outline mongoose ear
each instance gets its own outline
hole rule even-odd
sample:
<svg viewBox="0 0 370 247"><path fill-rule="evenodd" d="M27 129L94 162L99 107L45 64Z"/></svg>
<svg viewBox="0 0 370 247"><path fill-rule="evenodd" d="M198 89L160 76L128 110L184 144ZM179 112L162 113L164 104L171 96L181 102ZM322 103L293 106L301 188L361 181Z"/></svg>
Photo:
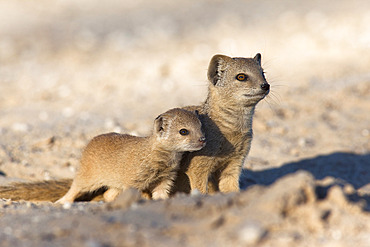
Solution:
<svg viewBox="0 0 370 247"><path fill-rule="evenodd" d="M229 57L224 55L215 55L211 60L208 69L208 78L210 82L214 85L223 85L220 82L222 78L223 72L226 70L228 61L233 60Z"/></svg>
<svg viewBox="0 0 370 247"><path fill-rule="evenodd" d="M196 110L194 112L199 119L199 112L200 111Z"/></svg>
<svg viewBox="0 0 370 247"><path fill-rule="evenodd" d="M160 133L164 131L164 123L163 116L160 115L155 119L154 124L154 129L155 133Z"/></svg>
<svg viewBox="0 0 370 247"><path fill-rule="evenodd" d="M259 53L257 53L253 59L261 66L261 54Z"/></svg>

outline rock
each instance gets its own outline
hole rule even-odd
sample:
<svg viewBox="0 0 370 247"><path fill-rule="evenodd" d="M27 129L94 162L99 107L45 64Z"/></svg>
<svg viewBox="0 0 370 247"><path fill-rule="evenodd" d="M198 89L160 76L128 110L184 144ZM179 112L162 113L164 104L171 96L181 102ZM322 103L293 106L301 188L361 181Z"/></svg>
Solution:
<svg viewBox="0 0 370 247"><path fill-rule="evenodd" d="M133 204L137 202L141 199L141 193L136 189L128 189L124 191L112 202L107 203L106 206L109 209L119 209L123 210L127 209Z"/></svg>
<svg viewBox="0 0 370 247"><path fill-rule="evenodd" d="M315 188L315 181L312 175L308 172L302 171L298 171L298 172L285 176L277 181L257 199L254 203L258 204L259 207L264 210L279 213L286 217L290 210L302 204L310 203L316 201Z"/></svg>
<svg viewBox="0 0 370 247"><path fill-rule="evenodd" d="M244 245L248 246L257 244L266 235L267 231L258 222L248 221L246 221L241 227L238 233L238 240Z"/></svg>

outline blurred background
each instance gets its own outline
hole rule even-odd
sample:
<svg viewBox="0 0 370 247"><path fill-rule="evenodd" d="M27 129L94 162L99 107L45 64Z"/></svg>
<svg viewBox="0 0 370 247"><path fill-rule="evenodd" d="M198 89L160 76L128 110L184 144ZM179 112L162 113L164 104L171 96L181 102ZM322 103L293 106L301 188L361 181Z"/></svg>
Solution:
<svg viewBox="0 0 370 247"><path fill-rule="evenodd" d="M55 1L39 0L0 0L0 171L9 177L46 178L73 175L82 148L94 135L114 131L144 135L149 134L154 117L170 108L199 103L205 100L207 89L206 71L211 57L216 54L243 57L251 57L261 52L266 76L272 87L270 95L258 105L254 123L255 137L247 166L254 169L280 165L285 162L337 151L369 153L370 103L370 2L366 0L350 1L343 0L311 1L279 0L236 0L232 1L210 0L185 1L113 0L59 0Z"/></svg>

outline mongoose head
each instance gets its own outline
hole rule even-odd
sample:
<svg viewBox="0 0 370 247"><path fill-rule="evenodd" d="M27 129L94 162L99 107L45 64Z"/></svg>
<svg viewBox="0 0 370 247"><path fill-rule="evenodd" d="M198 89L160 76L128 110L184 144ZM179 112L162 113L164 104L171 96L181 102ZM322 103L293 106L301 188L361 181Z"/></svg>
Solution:
<svg viewBox="0 0 370 247"><path fill-rule="evenodd" d="M160 115L155 119L154 126L154 135L156 136L156 140L160 145L166 149L179 152L190 151L195 151L199 150L205 146L206 142L205 136L202 130L202 125L199 119L198 112L193 112L177 108L168 111Z"/></svg>
<svg viewBox="0 0 370 247"><path fill-rule="evenodd" d="M237 57L233 58L223 55L215 55L211 60L208 70L208 78L210 82L209 89L210 93L210 97L215 97L215 100L221 100L225 101L226 105L230 104L242 106L252 106L256 104L266 96L269 92L270 87L265 78L263 70L261 66L261 56L259 53L253 58L241 58Z"/></svg>

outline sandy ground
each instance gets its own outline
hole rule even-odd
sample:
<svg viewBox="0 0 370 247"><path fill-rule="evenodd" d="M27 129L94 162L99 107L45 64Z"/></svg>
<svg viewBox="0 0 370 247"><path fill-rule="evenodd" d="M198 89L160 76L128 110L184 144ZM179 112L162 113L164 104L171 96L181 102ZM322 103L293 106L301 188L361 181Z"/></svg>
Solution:
<svg viewBox="0 0 370 247"><path fill-rule="evenodd" d="M251 57L260 51L271 89L270 95L258 105L254 121L254 141L240 181L243 192L236 194L205 196L196 194L191 196L179 195L166 201L140 201L135 191L126 192L115 203L83 202L58 207L50 203L16 202L0 198L0 246L178 246L370 246L370 238L370 12L369 1L301 1L169 1L103 1L20 1L0 0L0 185L16 181L32 181L74 177L82 149L93 136L110 131L147 135L156 116L170 108L199 103L205 99L207 91L206 70L212 56L219 53L234 56Z"/></svg>

